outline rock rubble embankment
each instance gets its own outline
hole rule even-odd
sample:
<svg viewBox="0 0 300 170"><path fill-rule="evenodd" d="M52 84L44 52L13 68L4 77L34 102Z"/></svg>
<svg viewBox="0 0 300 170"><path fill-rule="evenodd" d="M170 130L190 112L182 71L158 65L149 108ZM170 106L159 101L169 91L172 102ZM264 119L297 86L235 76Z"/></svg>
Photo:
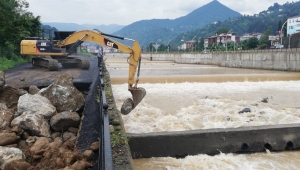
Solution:
<svg viewBox="0 0 300 170"><path fill-rule="evenodd" d="M73 76L66 74L59 75L55 82L46 88L40 89L35 86L31 86L28 91L22 89L18 89L5 85L5 76L3 72L0 72L0 169L6 170L15 169L21 170L48 169L82 170L92 166L91 161L99 146L99 142L93 143L92 147L80 154L75 145L78 135L79 127L81 119L81 111L84 105L84 96L73 84Z"/></svg>

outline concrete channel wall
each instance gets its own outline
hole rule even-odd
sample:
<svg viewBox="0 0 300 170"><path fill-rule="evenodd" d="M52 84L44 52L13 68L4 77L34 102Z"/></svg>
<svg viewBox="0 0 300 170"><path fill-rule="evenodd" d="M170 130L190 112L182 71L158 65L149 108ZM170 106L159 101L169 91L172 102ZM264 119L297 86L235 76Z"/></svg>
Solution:
<svg viewBox="0 0 300 170"><path fill-rule="evenodd" d="M300 71L300 48L297 52L296 50L270 51L240 52L216 53L164 53L142 54L142 57L151 59L154 61L173 61L177 63L196 64L217 65L223 67L241 68L260 69L272 70L289 71L296 71L296 72Z"/></svg>
<svg viewBox="0 0 300 170"><path fill-rule="evenodd" d="M140 158L161 157L174 157L181 158L189 155L206 154L213 155L221 153L240 153L261 152L267 149L271 151L277 151L299 149L300 147L300 136L299 132L300 128L300 124L290 124L288 125L260 126L222 129L213 129L199 130L175 132L165 132L141 134L128 134L131 153L134 159Z"/></svg>

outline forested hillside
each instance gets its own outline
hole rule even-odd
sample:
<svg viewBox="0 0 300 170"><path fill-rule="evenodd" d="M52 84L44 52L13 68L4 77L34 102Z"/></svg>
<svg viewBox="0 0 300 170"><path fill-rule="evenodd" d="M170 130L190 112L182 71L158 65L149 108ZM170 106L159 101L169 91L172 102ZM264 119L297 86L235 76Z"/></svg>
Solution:
<svg viewBox="0 0 300 170"><path fill-rule="evenodd" d="M27 10L29 6L28 2L24 0L0 0L0 70L6 69L10 67L14 64L22 61L20 54L20 43L23 38L30 36L35 36L39 29L41 25L39 16L35 16Z"/></svg>
<svg viewBox="0 0 300 170"><path fill-rule="evenodd" d="M300 15L300 1L296 2L290 2L280 5L278 3L274 3L274 5L269 7L268 9L263 11L258 14L250 16L246 15L240 17L228 19L224 21L219 21L215 24L209 24L202 28L182 34L178 36L172 42L178 45L183 36L185 40L191 40L195 36L205 38L209 36L214 35L219 29L225 28L228 30L233 29L231 30L237 34L237 36L241 36L246 33L264 33L271 26L271 35L276 35L281 28L283 24L287 18ZM286 35L286 26L283 30Z"/></svg>

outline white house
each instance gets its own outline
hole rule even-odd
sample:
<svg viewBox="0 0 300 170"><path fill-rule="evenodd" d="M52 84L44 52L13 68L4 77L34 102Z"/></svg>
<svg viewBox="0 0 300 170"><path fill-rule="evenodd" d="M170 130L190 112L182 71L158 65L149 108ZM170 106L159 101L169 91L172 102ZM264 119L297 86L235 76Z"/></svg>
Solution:
<svg viewBox="0 0 300 170"><path fill-rule="evenodd" d="M296 16L288 18L287 23L287 35L295 34L296 33L300 32L300 15L298 16Z"/></svg>

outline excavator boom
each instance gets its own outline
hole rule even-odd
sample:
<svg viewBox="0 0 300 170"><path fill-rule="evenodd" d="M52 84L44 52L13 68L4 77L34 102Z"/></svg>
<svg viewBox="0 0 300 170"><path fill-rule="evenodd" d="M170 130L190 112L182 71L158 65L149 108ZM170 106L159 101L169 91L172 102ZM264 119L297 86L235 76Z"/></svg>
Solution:
<svg viewBox="0 0 300 170"><path fill-rule="evenodd" d="M127 88L131 89L136 82L135 79L136 70L138 65L139 60L141 56L141 50L138 42L135 40L130 39L122 37L111 35L96 31L87 30L83 30L75 32L65 39L54 45L57 46L55 47L62 48L71 44L76 44L76 42L87 41L106 46L119 50L123 52L128 53L130 54L129 63L129 76L128 83L129 87ZM132 47L123 44L109 38L107 37L110 36L114 38L118 38L124 40L129 40L133 41L133 43Z"/></svg>
<svg viewBox="0 0 300 170"><path fill-rule="evenodd" d="M65 39L54 45L58 48L62 48L71 44L76 44L85 41L94 42L94 43L110 47L130 54L129 61L129 68L128 85L128 89L132 95L132 99L128 98L123 104L121 109L121 113L125 115L129 113L139 104L146 94L146 90L143 88L137 86L139 80L138 75L139 77L139 68L141 60L141 49L139 45L138 41L127 38L106 34L99 31L83 30L75 32ZM133 41L132 47L123 44L109 38L110 37L125 40ZM137 68L138 70L137 78L135 79Z"/></svg>

